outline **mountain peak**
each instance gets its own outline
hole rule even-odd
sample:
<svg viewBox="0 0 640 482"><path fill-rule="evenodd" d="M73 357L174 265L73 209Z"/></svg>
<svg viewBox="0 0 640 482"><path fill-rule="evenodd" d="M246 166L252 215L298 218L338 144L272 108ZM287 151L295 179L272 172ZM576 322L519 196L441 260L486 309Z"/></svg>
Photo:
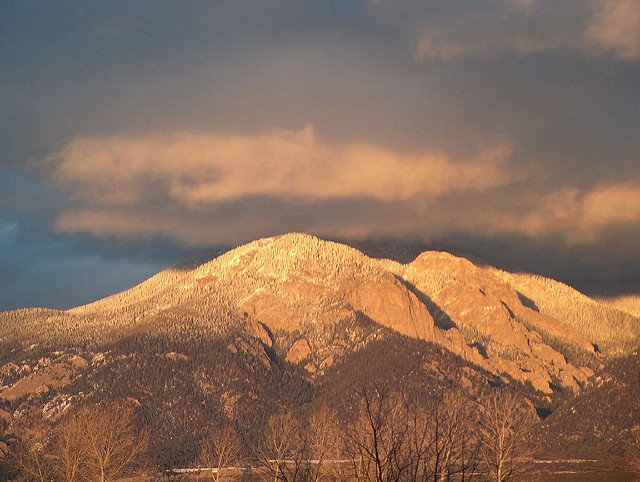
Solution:
<svg viewBox="0 0 640 482"><path fill-rule="evenodd" d="M359 268L369 264L370 260L358 250L345 245L320 239L314 236L302 233L288 234L260 239L241 246L224 254L208 263L200 269L200 274L218 270L251 270L261 273L271 273L281 276L285 276L290 273L302 270L311 270L316 274L323 272L335 272Z"/></svg>

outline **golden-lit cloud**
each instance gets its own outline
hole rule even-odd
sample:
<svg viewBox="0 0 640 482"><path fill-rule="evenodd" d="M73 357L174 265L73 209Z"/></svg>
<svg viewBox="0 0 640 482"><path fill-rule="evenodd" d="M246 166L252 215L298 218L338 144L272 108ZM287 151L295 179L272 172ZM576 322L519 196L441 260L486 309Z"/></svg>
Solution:
<svg viewBox="0 0 640 482"><path fill-rule="evenodd" d="M597 226L609 223L631 223L640 222L640 183L625 183L623 184L600 185L584 195L582 209L583 223L588 226Z"/></svg>
<svg viewBox="0 0 640 482"><path fill-rule="evenodd" d="M574 187L568 187L553 191L543 196L537 208L533 206L524 214L517 216L507 214L497 218L492 224L495 231L519 232L533 236L556 234L564 235L569 243L591 243L612 226L632 225L640 224L640 182L634 182L598 185L588 190L581 190Z"/></svg>
<svg viewBox="0 0 640 482"><path fill-rule="evenodd" d="M251 197L261 196L300 201L312 201L338 199L369 198L385 202L432 199L454 192L479 192L510 182L514 176L506 164L512 152L509 145L501 145L482 150L471 159L455 159L443 152L429 152L422 154L402 154L366 143L334 145L317 141L311 126L299 131L274 130L256 135L243 136L186 133L140 137L115 136L77 138L53 157L53 179L73 197L104 206L128 206L144 202L146 197L159 192L175 202L194 208Z"/></svg>
<svg viewBox="0 0 640 482"><path fill-rule="evenodd" d="M640 60L640 2L636 0L608 0L599 2L599 9L592 19L585 33L586 40L609 51L613 52L616 57L626 60Z"/></svg>
<svg viewBox="0 0 640 482"><path fill-rule="evenodd" d="M640 60L640 3L636 0L584 0L568 7L564 2L538 2L534 0L493 0L476 5L449 20L434 22L427 18L421 26L415 27L416 19L407 20L417 34L413 57L419 61L430 60L451 61L474 57L493 57L513 54L522 56L543 52L565 51L585 56L596 54L606 54L628 61Z"/></svg>
<svg viewBox="0 0 640 482"><path fill-rule="evenodd" d="M592 242L613 226L640 224L640 182L598 184L588 190L567 184L563 187L533 187L540 175L532 165L525 171L512 167L513 150L508 142L479 150L473 155L462 159L444 151L401 152L364 142L332 143L318 139L310 125L299 131L273 129L250 135L186 132L140 136L78 137L49 159L50 177L75 202L57 218L56 229L70 233L88 233L98 237L162 236L191 245L208 245L213 238L233 243L285 231L307 231L322 235L397 236L412 234L428 239L461 231L492 236L510 232L533 236L561 235L570 243Z"/></svg>
<svg viewBox="0 0 640 482"><path fill-rule="evenodd" d="M523 176L509 166L513 150L508 142L480 149L471 157L460 158L438 149L415 153L396 151L365 142L330 143L318 139L310 125L298 132L274 129L251 135L234 135L219 133L180 133L127 136L78 137L46 161L50 178L73 200L73 205L59 216L55 227L63 232L122 237L162 235L187 244L206 245L214 238L235 242L283 231L300 230L339 235L361 233L405 231L436 202L453 197L483 193L509 184Z"/></svg>

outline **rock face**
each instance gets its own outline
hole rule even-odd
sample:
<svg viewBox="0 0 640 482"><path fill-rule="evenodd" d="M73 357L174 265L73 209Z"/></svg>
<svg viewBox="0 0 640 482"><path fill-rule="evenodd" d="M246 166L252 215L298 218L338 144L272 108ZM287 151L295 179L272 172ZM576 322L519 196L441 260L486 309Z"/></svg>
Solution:
<svg viewBox="0 0 640 482"><path fill-rule="evenodd" d="M286 357L286 361L296 364L308 358L311 354L311 348L309 344L306 339L302 338L302 339L297 340L289 350Z"/></svg>
<svg viewBox="0 0 640 482"><path fill-rule="evenodd" d="M439 252L425 252L409 265L394 266L395 271L424 295L432 310L437 313L439 324L444 329L458 329L468 346L476 346L484 356L484 366L493 372L506 374L518 381L531 383L535 389L550 394L552 382L577 392L587 378L584 371L569 363L559 350L563 347L595 356L594 345L577 330L524 304L522 295L488 269L478 267L466 259ZM456 333L454 350L478 364L477 356L470 356L464 348L457 348L463 345Z"/></svg>
<svg viewBox="0 0 640 482"><path fill-rule="evenodd" d="M590 332L554 314L554 309L540 310L537 302L523 292L509 275L489 267L480 267L463 258L440 252L425 252L409 264L369 258L356 249L303 234L290 234L252 242L209 260L183 264L164 271L134 288L89 305L64 312L48 310L23 310L0 315L0 338L4 343L29 345L49 336L51 340L64 336L78 343L164 330L220 336L240 330L257 342L249 348L232 344L230 350L260 352L264 365L269 365L279 337L285 334L293 345L283 356L293 363L306 361L308 370L317 376L348 350L354 350L366 342L366 336L344 331L364 320L408 336L435 343L494 374L532 385L539 392L551 393L553 385L577 392L590 373L583 360L600 363Z"/></svg>
<svg viewBox="0 0 640 482"><path fill-rule="evenodd" d="M597 345L599 350L608 357L615 357L627 355L635 349L640 343L640 317L632 312L619 305L610 306L608 302L601 300L597 301L560 282L534 275L521 273L510 273L492 268L490 271L510 286L526 297L528 303L541 313L547 315L553 319L562 320L562 325L578 331L592 342Z"/></svg>
<svg viewBox="0 0 640 482"><path fill-rule="evenodd" d="M378 323L408 336L434 342L445 343L442 335L436 328L432 317L425 305L420 302L415 294L411 292L390 274L386 274L375 280L365 280L351 289L348 299L353 309L361 312Z"/></svg>
<svg viewBox="0 0 640 482"><path fill-rule="evenodd" d="M260 340L264 345L270 347L274 344L270 334L263 324L254 320L247 322L245 330L249 335Z"/></svg>

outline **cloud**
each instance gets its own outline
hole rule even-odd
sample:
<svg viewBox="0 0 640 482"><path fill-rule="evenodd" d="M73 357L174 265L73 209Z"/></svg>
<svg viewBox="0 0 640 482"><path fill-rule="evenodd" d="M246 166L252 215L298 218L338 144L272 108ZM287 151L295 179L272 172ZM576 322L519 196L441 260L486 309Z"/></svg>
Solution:
<svg viewBox="0 0 640 482"><path fill-rule="evenodd" d="M593 242L604 236L612 229L623 226L640 226L640 181L612 184L600 184L588 190L583 190L573 187L567 187L544 194L536 207L532 203L528 211L516 216L508 213L494 220L492 229L498 232L522 233L532 236L561 235L571 244L581 244Z"/></svg>
<svg viewBox="0 0 640 482"><path fill-rule="evenodd" d="M451 15L425 19L423 23L414 27L417 36L414 53L415 60L422 61L427 59L449 61L475 57L490 58L513 54L522 56L541 52L563 50L580 50L580 35L582 24L587 12L585 8L587 1L573 9L557 3L538 2L534 0L494 0L489 2L477 2L466 4L464 9Z"/></svg>
<svg viewBox="0 0 640 482"><path fill-rule="evenodd" d="M462 158L441 150L427 149L417 153L396 151L365 142L330 143L317 138L311 125L299 130L272 129L253 134L205 133L180 132L139 136L79 136L46 162L52 181L69 196L72 205L57 217L56 228L63 233L88 233L94 236L122 238L160 236L182 244L203 245L240 242L286 231L306 231L322 235L414 235L429 239L461 231L490 236L516 232L528 236L560 236L573 244L593 242L616 226L640 224L640 182L598 184L591 188L542 186L535 164L526 170L513 168L514 150L508 142L477 149L476 154Z"/></svg>
<svg viewBox="0 0 640 482"><path fill-rule="evenodd" d="M265 133L247 136L184 133L141 137L114 136L108 137L78 137L49 160L53 162L52 179L74 198L105 206L128 206L143 202L158 194L191 208L261 196L300 201L360 198L369 198L386 202L436 198L450 193L472 191L479 192L510 182L514 176L507 164L512 148L506 144L482 150L471 159L454 159L445 152L429 152L421 154L401 154L367 143L333 145L317 141L310 125L300 131L271 130Z"/></svg>
<svg viewBox="0 0 640 482"><path fill-rule="evenodd" d="M492 58L510 55L524 56L542 52L567 52L587 57L595 55L610 55L621 60L634 61L640 60L640 3L635 0L586 0L558 2L539 0L494 0L487 2L468 2L458 11L426 15L421 21L417 15L405 19L405 26L415 33L414 58L418 61L430 60L451 61L469 58Z"/></svg>
<svg viewBox="0 0 640 482"><path fill-rule="evenodd" d="M120 135L77 138L45 162L51 180L69 196L73 205L57 218L58 231L118 237L163 235L175 240L192 244L211 244L213 236L226 241L245 240L283 230L315 230L325 233L343 233L358 225L358 232L370 231L377 215L386 210L385 218L392 221L394 212L423 212L432 203L448 197L489 191L508 184L522 176L509 166L513 148L507 143L477 149L477 154L462 159L443 151L434 150L418 153L398 152L364 142L330 143L317 139L311 125L299 131L273 129L252 135L234 135L222 133L187 133L155 134L136 137Z"/></svg>
<svg viewBox="0 0 640 482"><path fill-rule="evenodd" d="M599 9L592 19L585 33L585 38L588 42L612 52L617 58L633 61L640 60L640 3L636 0L609 0L600 2Z"/></svg>
<svg viewBox="0 0 640 482"><path fill-rule="evenodd" d="M595 226L613 222L628 223L640 222L640 184L636 183L623 183L625 184L602 185L597 187L585 195L583 202L584 218L590 225Z"/></svg>
<svg viewBox="0 0 640 482"><path fill-rule="evenodd" d="M165 239L182 246L234 245L263 237L290 232L307 232L324 236L366 237L372 235L396 235L407 232L407 216L414 221L409 227L415 227L416 215L405 206L360 200L307 203L301 205L280 200L254 198L215 207L209 210L176 210L166 205L151 207L138 206L128 209L91 206L74 209L65 212L56 220L56 227L60 232L76 234L88 233L97 238L122 238L139 241Z"/></svg>

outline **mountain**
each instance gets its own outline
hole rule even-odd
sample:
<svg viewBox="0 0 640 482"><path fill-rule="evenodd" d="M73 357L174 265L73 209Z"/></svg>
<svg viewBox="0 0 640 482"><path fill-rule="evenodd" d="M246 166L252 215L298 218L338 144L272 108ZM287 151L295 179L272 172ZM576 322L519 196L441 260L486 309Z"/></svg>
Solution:
<svg viewBox="0 0 640 482"><path fill-rule="evenodd" d="M206 424L227 418L237 425L248 446L268 416L284 407L302 409L323 400L340 405L340 398L362 379L384 377L391 383L430 387L459 386L472 393L494 384L511 384L528 397L541 414L552 412L561 402L581 392L613 356L631 353L640 333L640 320L632 314L602 305L557 282L533 276L508 273L442 252L426 251L409 263L368 257L355 248L303 234L290 234L256 241L227 252L210 254L175 266L126 291L68 311L34 309L0 313L0 428L10 438L21 418L37 411L52 419L79 401L118 397L134 398L147 413L156 452L166 464L188 463L198 441L196 435Z"/></svg>
<svg viewBox="0 0 640 482"><path fill-rule="evenodd" d="M604 353L609 357L627 354L640 344L639 336L640 330L638 326L638 314L629 309L623 309L619 304L597 301L560 282L539 276L520 273L516 274L498 270L493 270L497 275L535 303L540 312L557 318L585 335ZM631 307L631 297L629 297L626 306Z"/></svg>
<svg viewBox="0 0 640 482"><path fill-rule="evenodd" d="M640 296L636 295L621 295L623 296L604 298L598 298L597 301L602 304L609 305L620 310L628 313L635 317L640 317Z"/></svg>
<svg viewBox="0 0 640 482"><path fill-rule="evenodd" d="M577 453L588 459L613 460L624 454L630 442L637 444L640 427L640 406L638 402L638 393L640 389L640 354L637 349L630 354L613 359L607 365L588 380L583 389L577 396L569 399L543 421L537 433L538 445L541 449L540 455L552 458L575 458Z"/></svg>

